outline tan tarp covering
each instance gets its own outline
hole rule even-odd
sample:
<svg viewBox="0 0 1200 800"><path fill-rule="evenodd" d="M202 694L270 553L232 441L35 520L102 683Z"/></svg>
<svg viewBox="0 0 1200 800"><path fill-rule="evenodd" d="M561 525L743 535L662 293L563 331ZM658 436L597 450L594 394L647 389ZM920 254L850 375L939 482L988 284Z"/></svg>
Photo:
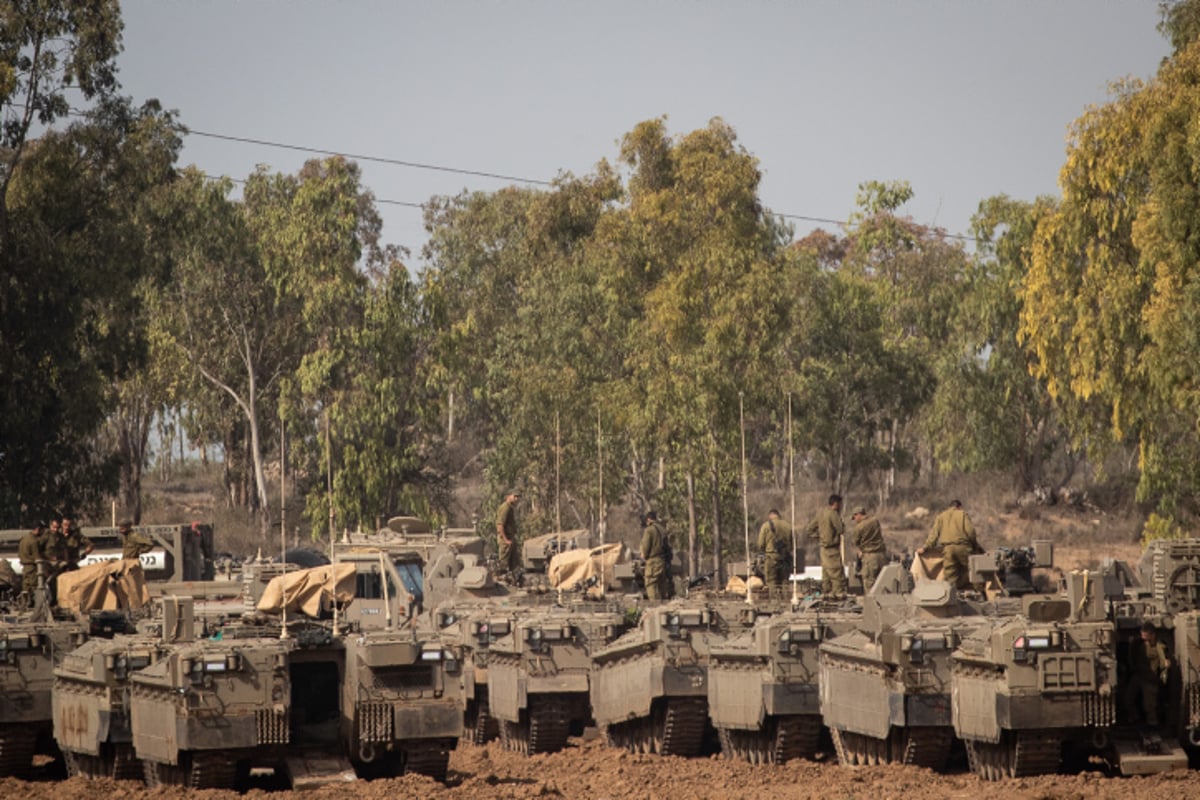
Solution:
<svg viewBox="0 0 1200 800"><path fill-rule="evenodd" d="M911 573L915 582L934 580L941 580L943 555L940 549L929 548L925 553L916 555L913 559Z"/></svg>
<svg viewBox="0 0 1200 800"><path fill-rule="evenodd" d="M314 618L319 617L323 611L330 608L333 602L346 603L355 597L355 566L351 564L331 564L287 573L273 578L267 586L257 606L257 610L269 613L281 613L285 608L289 612L299 612Z"/></svg>
<svg viewBox="0 0 1200 800"><path fill-rule="evenodd" d="M149 603L149 595L140 561L136 559L103 561L57 576L56 593L58 606L72 611L82 617L94 610L139 609Z"/></svg>
<svg viewBox="0 0 1200 800"><path fill-rule="evenodd" d="M614 567L622 562L623 549L621 543L612 543L585 550L573 550L558 554L551 559L548 574L551 587L568 589L602 574L610 584L614 574ZM599 592L600 585L589 588L588 593Z"/></svg>

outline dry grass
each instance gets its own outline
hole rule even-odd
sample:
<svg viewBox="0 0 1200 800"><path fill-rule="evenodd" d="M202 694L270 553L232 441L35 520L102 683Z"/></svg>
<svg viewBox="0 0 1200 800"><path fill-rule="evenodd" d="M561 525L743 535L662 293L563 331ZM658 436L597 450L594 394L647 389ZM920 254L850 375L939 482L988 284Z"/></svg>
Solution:
<svg viewBox="0 0 1200 800"><path fill-rule="evenodd" d="M1095 567L1108 557L1135 561L1141 551L1137 540L1145 517L1121 488L1126 482L1109 485L1109 496L1120 504L1104 512L1062 506L1017 508L1017 497L1006 475L975 475L946 477L937 489L916 485L901 486L894 492L892 505L878 513L884 532L893 552L911 552L922 544L936 515L951 499L958 498L972 517L983 547L1028 545L1035 539L1049 539L1055 544L1057 563L1064 568ZM148 523L171 523L204 520L215 525L218 549L250 557L261 547L266 554L279 549L278 515L266 535L261 532L258 521L246 511L229 507L220 488L220 470L214 466L206 472L194 469L162 482L151 476L146 483L143 520ZM486 513L480 507L484 486L478 470L468 469L461 473L454 486L451 525L470 526L474 515ZM770 508L778 508L786 520L791 514L790 494L768 483L752 484L749 496L751 537ZM797 526L802 528L825 503L830 490L814 480L798 485L795 509ZM639 534L636 511L626 503L609 509L609 540L635 544ZM288 499L289 547L297 544L324 547L325 543L312 543L301 513L303 498L293 497ZM727 558L742 558L743 525L741 516L727 521ZM876 503L873 493L854 491L846 494L844 512L848 523L851 509L862 504L874 512ZM686 521L670 520L680 548L685 534ZM923 507L930 512L926 518L912 518L908 513ZM277 499L278 486L270 496Z"/></svg>

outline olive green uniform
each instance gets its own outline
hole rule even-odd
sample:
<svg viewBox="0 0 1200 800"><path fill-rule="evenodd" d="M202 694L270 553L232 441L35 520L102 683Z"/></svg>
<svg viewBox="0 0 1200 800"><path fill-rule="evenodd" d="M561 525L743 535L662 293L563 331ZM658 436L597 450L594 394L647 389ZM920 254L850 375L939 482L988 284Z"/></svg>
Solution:
<svg viewBox="0 0 1200 800"><path fill-rule="evenodd" d="M666 560L668 546L665 531L657 521L651 521L645 527L642 539L640 552L644 562L644 581L647 598L651 600L665 599L668 594L667 583L669 579Z"/></svg>
<svg viewBox="0 0 1200 800"><path fill-rule="evenodd" d="M781 519L769 519L761 526L758 537L758 549L765 554L765 565L764 569L766 582L770 587L781 588L786 584L792 561L792 534L789 524Z"/></svg>
<svg viewBox="0 0 1200 800"><path fill-rule="evenodd" d="M136 531L132 530L124 535L122 555L122 559L140 559L141 555L150 551L154 548L154 543L150 539Z"/></svg>
<svg viewBox="0 0 1200 800"><path fill-rule="evenodd" d="M838 511L830 505L819 511L816 516L809 524L807 530L809 537L815 537L819 539L822 574L822 594L838 597L845 595L847 588L841 549L841 544L845 529L844 523Z"/></svg>
<svg viewBox="0 0 1200 800"><path fill-rule="evenodd" d="M1139 704L1144 723L1151 727L1158 727L1158 707L1161 687L1167 682L1170 662L1164 644L1158 641L1152 643L1143 640L1133 643L1133 678L1125 699L1127 722L1136 719Z"/></svg>
<svg viewBox="0 0 1200 800"><path fill-rule="evenodd" d="M506 499L498 509L496 520L496 526L504 531L504 537L497 534L497 545L500 568L512 572L516 570L519 564L519 552L517 544L517 527L514 504L512 504ZM509 540L504 542L505 537Z"/></svg>
<svg viewBox="0 0 1200 800"><path fill-rule="evenodd" d="M976 537L976 532L968 515L961 508L951 507L940 513L936 518L932 529L924 544L925 548L940 546L943 552L943 566L942 579L958 588L966 588L969 582L968 557L973 553L981 552Z"/></svg>
<svg viewBox="0 0 1200 800"><path fill-rule="evenodd" d="M72 527L62 539L65 561L64 571L70 571L78 569L79 562L83 555L92 549L92 542L77 528Z"/></svg>
<svg viewBox="0 0 1200 800"><path fill-rule="evenodd" d="M37 562L44 558L45 541L50 537L46 532L33 530L25 534L20 540L18 546L18 555L22 570L22 591L31 594L37 589L38 581L38 569Z"/></svg>
<svg viewBox="0 0 1200 800"><path fill-rule="evenodd" d="M883 568L889 560L879 521L874 515L864 516L856 525L853 534L853 541L861 556L861 571L864 593L869 592Z"/></svg>

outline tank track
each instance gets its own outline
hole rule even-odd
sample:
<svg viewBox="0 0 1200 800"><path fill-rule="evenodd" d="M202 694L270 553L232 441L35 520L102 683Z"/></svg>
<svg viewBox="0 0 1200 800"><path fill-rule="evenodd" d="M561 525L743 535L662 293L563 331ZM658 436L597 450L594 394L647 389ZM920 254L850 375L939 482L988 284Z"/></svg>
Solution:
<svg viewBox="0 0 1200 800"><path fill-rule="evenodd" d="M570 730L570 708L566 696L551 694L530 696L528 711L523 714L520 722L500 721L500 736L503 748L526 755L557 752L563 749L566 745Z"/></svg>
<svg viewBox="0 0 1200 800"><path fill-rule="evenodd" d="M966 745L970 770L984 780L999 780L1005 778L1030 776L1056 773L1061 766L1062 754L1062 743L1058 734L1044 731L1004 731L999 742L993 743L968 740Z"/></svg>
<svg viewBox="0 0 1200 800"><path fill-rule="evenodd" d="M953 729L946 727L916 727L903 729L894 728L886 739L836 729L832 730L833 739L839 762L846 766L858 766L888 764L901 764L925 767L937 771L945 768L953 738Z"/></svg>
<svg viewBox="0 0 1200 800"><path fill-rule="evenodd" d="M68 777L81 777L89 779L111 778L117 780L129 780L142 781L144 777L144 768L141 761L137 759L131 745L127 744L104 745L100 755L93 755L66 750L62 751Z"/></svg>
<svg viewBox="0 0 1200 800"><path fill-rule="evenodd" d="M440 782L444 783L446 779L451 750L454 742L438 739L409 742L404 745L404 770L405 774L414 773L428 776Z"/></svg>
<svg viewBox="0 0 1200 800"><path fill-rule="evenodd" d="M150 787L177 786L198 789L234 789L237 778L237 762L235 754L225 751L212 751L200 753L180 753L180 764L172 765L149 761L143 761L146 785Z"/></svg>
<svg viewBox="0 0 1200 800"><path fill-rule="evenodd" d="M540 695L529 698L529 754L558 752L566 746L570 728L570 715L566 698L560 695Z"/></svg>
<svg viewBox="0 0 1200 800"><path fill-rule="evenodd" d="M472 744L482 745L497 738L500 734L498 720L490 714L490 708L487 700L482 700L476 706L473 714L468 720L464 733L464 739Z"/></svg>
<svg viewBox="0 0 1200 800"><path fill-rule="evenodd" d="M774 725L774 738L771 755L771 763L781 764L796 758L813 759L818 751L823 721L819 715L808 714L806 715L788 715L775 718Z"/></svg>
<svg viewBox="0 0 1200 800"><path fill-rule="evenodd" d="M707 723L707 699L702 697L674 697L667 700L665 710L662 714L661 739L654 737L658 744L656 752L660 754L687 757L694 757L700 755Z"/></svg>
<svg viewBox="0 0 1200 800"><path fill-rule="evenodd" d="M25 775L32 767L32 760L34 752L36 736L14 724L0 727L0 777Z"/></svg>
<svg viewBox="0 0 1200 800"><path fill-rule="evenodd" d="M893 728L891 738L892 762L929 768L938 772L945 769L954 739L953 727L931 726L927 727Z"/></svg>

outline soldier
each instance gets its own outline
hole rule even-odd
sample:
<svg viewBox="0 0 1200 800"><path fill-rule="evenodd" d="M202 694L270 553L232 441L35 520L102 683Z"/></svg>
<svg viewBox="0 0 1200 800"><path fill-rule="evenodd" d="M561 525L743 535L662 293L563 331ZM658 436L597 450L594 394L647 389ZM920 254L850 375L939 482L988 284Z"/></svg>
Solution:
<svg viewBox="0 0 1200 800"><path fill-rule="evenodd" d="M516 544L517 534L517 525L515 517L515 509L521 497L519 490L513 489L508 492L497 512L496 519L496 532L498 555L501 570L511 573L516 571L519 564L519 551Z"/></svg>
<svg viewBox="0 0 1200 800"><path fill-rule="evenodd" d="M840 514L842 507L842 496L833 493L829 497L827 507L820 510L807 527L808 536L819 538L822 573L822 594L836 599L845 597L847 588L841 549L845 526Z"/></svg>
<svg viewBox="0 0 1200 800"><path fill-rule="evenodd" d="M57 567L66 557L62 526L62 517L56 514L50 518L49 529L44 546L45 558Z"/></svg>
<svg viewBox="0 0 1200 800"><path fill-rule="evenodd" d="M960 589L966 588L969 582L968 565L969 554L982 552L976 537L976 532L968 515L963 511L961 502L956 499L942 512L935 519L933 527L922 548L918 549L918 554L923 554L927 548L941 545L943 553L943 564L942 579Z"/></svg>
<svg viewBox="0 0 1200 800"><path fill-rule="evenodd" d="M78 569L79 561L84 557L92 552L94 548L93 544L74 523L73 515L69 513L63 515L62 523L63 543L65 551L65 562L64 571L70 571Z"/></svg>
<svg viewBox="0 0 1200 800"><path fill-rule="evenodd" d="M1147 726L1155 728L1159 725L1158 712L1160 689L1168 680L1170 664L1170 660L1165 647L1157 638L1157 630L1151 622L1144 622L1141 629L1141 642L1133 647L1132 679L1125 698L1126 713L1130 721L1136 718L1139 704L1142 712L1142 718Z"/></svg>
<svg viewBox="0 0 1200 800"><path fill-rule="evenodd" d="M853 541L860 554L861 560L861 572L864 594L870 591L883 567L887 564L889 559L879 522L876 516L868 514L865 508L861 506L856 508L852 514L852 520L856 523L853 533Z"/></svg>
<svg viewBox="0 0 1200 800"><path fill-rule="evenodd" d="M38 522L35 527L21 538L18 545L18 555L22 570L22 592L32 597L38 586L38 562L44 558L43 554L48 536L45 522Z"/></svg>
<svg viewBox="0 0 1200 800"><path fill-rule="evenodd" d="M665 600L670 594L669 586L668 557L671 548L668 537L663 528L658 522L656 512L652 510L646 513L643 519L644 532L641 543L641 555L644 561L644 570L643 575L647 600Z"/></svg>
<svg viewBox="0 0 1200 800"><path fill-rule="evenodd" d="M766 583L771 589L783 589L789 575L792 557L792 532L788 523L780 518L779 512L772 508L768 513L766 522L761 526L758 537L758 549L764 553L764 568Z"/></svg>
<svg viewBox="0 0 1200 800"><path fill-rule="evenodd" d="M120 524L119 529L123 542L122 559L140 559L141 555L150 551L154 548L154 544L151 540L134 530L131 522L126 521Z"/></svg>

